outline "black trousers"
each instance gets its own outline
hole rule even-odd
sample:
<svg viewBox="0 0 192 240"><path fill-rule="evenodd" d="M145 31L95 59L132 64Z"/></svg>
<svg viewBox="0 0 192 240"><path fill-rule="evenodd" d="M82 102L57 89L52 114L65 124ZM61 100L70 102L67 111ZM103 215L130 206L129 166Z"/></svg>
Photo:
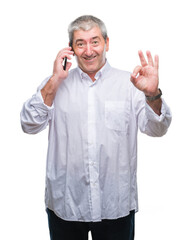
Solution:
<svg viewBox="0 0 192 240"><path fill-rule="evenodd" d="M49 209L47 209L49 227L50 235L50 240L88 240L88 232L91 231L92 237L93 240L134 240L134 235L135 215L135 211L131 211L129 215L125 217L114 220L103 220L100 222L84 222L66 221L61 219L54 214L54 212Z"/></svg>

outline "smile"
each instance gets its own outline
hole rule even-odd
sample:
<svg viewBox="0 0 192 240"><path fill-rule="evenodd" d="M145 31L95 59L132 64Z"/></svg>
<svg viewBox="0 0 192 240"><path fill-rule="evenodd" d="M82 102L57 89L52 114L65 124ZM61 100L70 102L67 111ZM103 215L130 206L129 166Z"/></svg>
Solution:
<svg viewBox="0 0 192 240"><path fill-rule="evenodd" d="M96 54L95 56L85 57L82 58L85 59L87 61L91 61L96 58Z"/></svg>

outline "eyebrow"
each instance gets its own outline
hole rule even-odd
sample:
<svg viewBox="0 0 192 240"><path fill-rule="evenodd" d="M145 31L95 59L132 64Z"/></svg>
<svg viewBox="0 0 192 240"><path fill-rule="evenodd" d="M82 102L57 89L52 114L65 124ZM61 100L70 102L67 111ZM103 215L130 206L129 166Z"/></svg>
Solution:
<svg viewBox="0 0 192 240"><path fill-rule="evenodd" d="M93 39L99 39L100 41L100 37L98 36L96 36L91 39L95 40Z"/></svg>
<svg viewBox="0 0 192 240"><path fill-rule="evenodd" d="M74 42L76 43L81 42L86 40L83 39L78 39ZM100 41L100 37L98 36L94 36L96 37L91 38L91 40L99 39Z"/></svg>

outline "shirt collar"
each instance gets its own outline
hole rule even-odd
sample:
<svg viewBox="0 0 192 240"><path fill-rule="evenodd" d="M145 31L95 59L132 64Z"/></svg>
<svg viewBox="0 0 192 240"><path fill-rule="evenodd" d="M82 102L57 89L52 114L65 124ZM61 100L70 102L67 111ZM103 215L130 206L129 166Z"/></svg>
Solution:
<svg viewBox="0 0 192 240"><path fill-rule="evenodd" d="M97 82L97 78L98 79L104 76L105 74L111 67L106 58L106 62L102 68L96 73L95 78ZM87 74L80 69L79 66L77 68L82 80L85 79L90 79L88 75L89 74Z"/></svg>

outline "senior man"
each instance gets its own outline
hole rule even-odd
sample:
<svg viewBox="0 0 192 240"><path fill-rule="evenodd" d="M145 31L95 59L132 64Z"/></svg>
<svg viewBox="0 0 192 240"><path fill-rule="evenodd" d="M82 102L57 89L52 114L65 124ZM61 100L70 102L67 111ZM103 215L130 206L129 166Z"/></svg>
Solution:
<svg viewBox="0 0 192 240"><path fill-rule="evenodd" d="M38 89L36 94L24 103L21 115L21 121L24 132L32 134L38 133L49 125L49 138L47 158L46 185L46 195L45 200L49 223L50 236L52 240L88 240L88 231L91 231L93 240L134 240L134 216L138 209L137 180L137 135L138 129L149 136L158 137L162 136L166 133L171 121L171 116L169 108L161 97L162 93L159 87L159 79L158 74L159 60L157 55L153 60L151 53L147 51L147 61L141 51L139 51L141 66L137 66L132 73L113 68L106 59L106 53L109 49L109 40L105 24L99 19L89 15L78 18L70 24L68 29L70 46L63 49L59 52L54 63L53 74L44 80ZM70 61L74 54L79 67L70 70L72 64ZM67 59L65 69L63 65L63 59Z"/></svg>

